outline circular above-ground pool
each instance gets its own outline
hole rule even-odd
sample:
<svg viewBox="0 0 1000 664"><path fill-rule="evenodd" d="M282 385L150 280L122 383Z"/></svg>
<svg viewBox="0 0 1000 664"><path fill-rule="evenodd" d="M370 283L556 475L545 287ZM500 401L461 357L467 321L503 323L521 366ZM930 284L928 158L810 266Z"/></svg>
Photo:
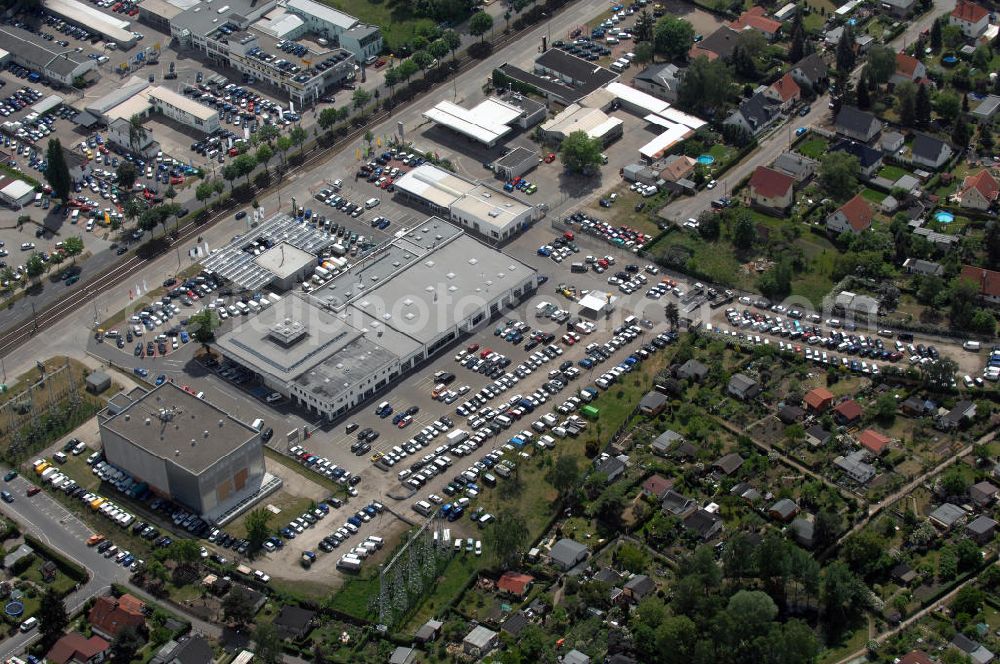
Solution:
<svg viewBox="0 0 1000 664"><path fill-rule="evenodd" d="M24 610L24 606L22 602L18 601L11 601L5 605L5 609L4 610L6 614L12 617L18 617L22 615Z"/></svg>
<svg viewBox="0 0 1000 664"><path fill-rule="evenodd" d="M715 159L711 154L703 154L697 157L698 164L706 165L710 165L714 163Z"/></svg>
<svg viewBox="0 0 1000 664"><path fill-rule="evenodd" d="M935 213L935 220L940 223L944 224L948 224L953 222L955 218L953 214L949 212L941 210Z"/></svg>
<svg viewBox="0 0 1000 664"><path fill-rule="evenodd" d="M946 55L941 58L942 64L948 65L952 65L956 64L958 60L956 56L952 55Z"/></svg>

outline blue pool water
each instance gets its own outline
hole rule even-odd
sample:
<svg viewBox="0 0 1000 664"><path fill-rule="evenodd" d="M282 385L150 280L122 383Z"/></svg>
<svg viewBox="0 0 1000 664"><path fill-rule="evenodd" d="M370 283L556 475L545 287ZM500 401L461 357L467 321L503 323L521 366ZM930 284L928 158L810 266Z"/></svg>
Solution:
<svg viewBox="0 0 1000 664"><path fill-rule="evenodd" d="M935 215L935 219L940 223L946 224L954 222L954 216L952 213L944 211L938 211Z"/></svg>
<svg viewBox="0 0 1000 664"><path fill-rule="evenodd" d="M712 155L708 154L701 154L697 159L698 162L703 165L710 165L714 163L715 159Z"/></svg>

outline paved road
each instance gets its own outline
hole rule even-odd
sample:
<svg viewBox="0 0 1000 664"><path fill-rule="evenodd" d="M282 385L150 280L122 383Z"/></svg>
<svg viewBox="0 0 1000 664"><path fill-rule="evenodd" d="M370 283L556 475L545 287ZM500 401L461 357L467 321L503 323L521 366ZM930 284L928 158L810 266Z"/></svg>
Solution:
<svg viewBox="0 0 1000 664"><path fill-rule="evenodd" d="M703 189L693 196L681 198L664 207L659 214L662 219L682 223L689 218L695 218L710 207L711 201L730 192L744 178L748 177L758 166L767 165L789 147L795 128L812 126L828 118L830 97L827 92L812 102L810 113L804 117L794 116L759 142L758 149L729 170L719 181L717 187L711 190ZM936 17L955 8L955 0L935 0L933 9L910 23L902 34L890 43L893 48L900 49L914 42L922 32L930 27ZM863 62L851 74L855 80L860 74Z"/></svg>

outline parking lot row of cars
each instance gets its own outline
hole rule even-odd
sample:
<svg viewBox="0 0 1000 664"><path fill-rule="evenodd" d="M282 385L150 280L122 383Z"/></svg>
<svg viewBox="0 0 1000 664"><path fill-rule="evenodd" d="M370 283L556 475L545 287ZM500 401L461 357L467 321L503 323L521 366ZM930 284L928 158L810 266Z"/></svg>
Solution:
<svg viewBox="0 0 1000 664"><path fill-rule="evenodd" d="M626 225L615 226L599 219L593 218L581 212L577 212L566 217L563 222L579 227L579 231L600 238L613 245L635 252L645 247L653 237Z"/></svg>

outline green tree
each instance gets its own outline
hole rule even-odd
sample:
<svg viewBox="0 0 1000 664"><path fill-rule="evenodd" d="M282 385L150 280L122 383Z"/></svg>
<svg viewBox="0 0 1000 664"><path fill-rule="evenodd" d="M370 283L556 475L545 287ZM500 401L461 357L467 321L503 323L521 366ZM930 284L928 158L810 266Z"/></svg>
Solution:
<svg viewBox="0 0 1000 664"><path fill-rule="evenodd" d="M600 165L602 161L601 155L602 143L598 138L590 138L585 131L574 131L565 138L560 147L560 156L566 168L571 171L581 173L586 172Z"/></svg>
<svg viewBox="0 0 1000 664"><path fill-rule="evenodd" d="M221 172L223 179L229 182L231 190L234 186L235 181L241 174L234 162L230 162L223 167ZM279 139L279 145L281 140Z"/></svg>
<svg viewBox="0 0 1000 664"><path fill-rule="evenodd" d="M305 142L308 137L306 130L300 126L296 124L289 133L289 138L292 144L299 148L299 157L303 156ZM361 89L355 91L356 94Z"/></svg>
<svg viewBox="0 0 1000 664"><path fill-rule="evenodd" d="M655 23L655 19L646 8L640 10L633 28L633 37L636 44L653 41Z"/></svg>
<svg viewBox="0 0 1000 664"><path fill-rule="evenodd" d="M268 165L274 154L273 149L265 143L258 146L255 156L255 161L264 167L265 172L268 172Z"/></svg>
<svg viewBox="0 0 1000 664"><path fill-rule="evenodd" d="M895 419L897 411L897 406L895 398L893 394L888 392L881 395L875 402L872 414L879 422L887 426L892 424Z"/></svg>
<svg viewBox="0 0 1000 664"><path fill-rule="evenodd" d="M642 573L647 569L650 562L650 557L645 548L626 542L619 547L616 552L617 563L621 568L634 573Z"/></svg>
<svg viewBox="0 0 1000 664"><path fill-rule="evenodd" d="M26 271L29 278L36 278L41 276L45 272L46 266L39 253L33 252L29 257L26 263Z"/></svg>
<svg viewBox="0 0 1000 664"><path fill-rule="evenodd" d="M805 56L806 40L805 30L803 25L802 12L797 11L793 19L793 23L790 34L790 44L788 52L788 61L795 64Z"/></svg>
<svg viewBox="0 0 1000 664"><path fill-rule="evenodd" d="M878 84L884 84L888 82L896 70L896 51L888 46L875 46L869 50L866 60L869 77Z"/></svg>
<svg viewBox="0 0 1000 664"><path fill-rule="evenodd" d="M513 568L519 561L529 537L528 529L523 519L514 512L508 509L503 509L496 515L496 519L486 532L486 542L500 568L506 569Z"/></svg>
<svg viewBox="0 0 1000 664"><path fill-rule="evenodd" d="M863 72L856 91L856 101L858 108L865 110L869 109L871 105L871 101L868 88L868 82L865 73Z"/></svg>
<svg viewBox="0 0 1000 664"><path fill-rule="evenodd" d="M426 69L430 67L434 59L426 50L414 52L411 58L421 71L426 71Z"/></svg>
<svg viewBox="0 0 1000 664"><path fill-rule="evenodd" d="M439 67L450 50L448 43L443 38L439 38L430 43L427 50L434 58L438 60L438 65Z"/></svg>
<svg viewBox="0 0 1000 664"><path fill-rule="evenodd" d="M856 60L856 56L854 48L855 44L855 38L853 30L850 25L844 25L842 33L836 48L836 66L838 71L845 74L850 72L854 67Z"/></svg>
<svg viewBox="0 0 1000 664"><path fill-rule="evenodd" d="M649 42L639 42L635 47L634 53L636 62L642 64L651 63L654 59L654 50L653 45Z"/></svg>
<svg viewBox="0 0 1000 664"><path fill-rule="evenodd" d="M705 56L700 56L691 62L678 88L678 105L688 110L697 111L708 108L718 108L725 104L730 94L732 86L732 76L727 65L720 59L709 61Z"/></svg>
<svg viewBox="0 0 1000 664"><path fill-rule="evenodd" d="M441 38L447 45L451 53L454 61L457 48L461 45L461 38L455 30L448 29L444 31L441 36Z"/></svg>
<svg viewBox="0 0 1000 664"><path fill-rule="evenodd" d="M970 279L959 277L952 282L950 293L950 304L949 317L952 325L960 329L969 329L979 300L980 288L978 284Z"/></svg>
<svg viewBox="0 0 1000 664"><path fill-rule="evenodd" d="M578 485L580 478L580 472L577 457L571 454L563 454L557 458L555 463L548 473L546 479L559 494L561 496L567 495L572 489Z"/></svg>
<svg viewBox="0 0 1000 664"><path fill-rule="evenodd" d="M123 159L116 171L116 182L119 188L130 195L137 179L138 175L135 165L131 162Z"/></svg>
<svg viewBox="0 0 1000 664"><path fill-rule="evenodd" d="M734 638L738 641L751 641L759 634L763 634L778 614L778 609L773 600L767 593L760 591L740 590L730 597L726 611L735 630Z"/></svg>
<svg viewBox="0 0 1000 664"><path fill-rule="evenodd" d="M72 181L62 146L58 138L51 138L48 143L46 157L47 162L45 172L46 180L53 190L54 196L64 202L68 200L72 191Z"/></svg>
<svg viewBox="0 0 1000 664"><path fill-rule="evenodd" d="M963 115L959 114L955 119L951 135L952 142L961 148L968 146L972 137L972 132L967 123Z"/></svg>
<svg viewBox="0 0 1000 664"><path fill-rule="evenodd" d="M481 42L485 41L485 34L491 30L494 22L492 16L485 12L481 11L472 15L469 21L469 28L470 34L481 37Z"/></svg>
<svg viewBox="0 0 1000 664"><path fill-rule="evenodd" d="M821 584L821 608L829 624L835 628L843 625L851 615L856 615L867 603L867 590L846 564L838 560L831 563L824 571Z"/></svg>
<svg viewBox="0 0 1000 664"><path fill-rule="evenodd" d="M269 145L280 136L280 131L275 125L262 125L257 131L255 135L259 140L268 144Z"/></svg>
<svg viewBox="0 0 1000 664"><path fill-rule="evenodd" d="M672 60L684 59L694 42L695 33L692 24L688 21L668 13L656 22L653 33L654 52Z"/></svg>
<svg viewBox="0 0 1000 664"><path fill-rule="evenodd" d="M196 562L200 557L200 547L195 539L178 539L170 549L170 557L178 563L189 564Z"/></svg>
<svg viewBox="0 0 1000 664"><path fill-rule="evenodd" d="M325 132L330 129L337 123L337 112L335 108L331 107L325 109L318 114L317 123ZM385 71L386 83L392 87L395 83L390 81L390 71L394 76L396 72L394 67Z"/></svg>
<svg viewBox="0 0 1000 664"><path fill-rule="evenodd" d="M832 198L839 200L845 200L854 194L857 187L857 174L860 168L858 158L843 151L825 153L820 159L819 180L821 185Z"/></svg>
<svg viewBox="0 0 1000 664"><path fill-rule="evenodd" d="M953 466L942 474L939 480L939 486L944 495L951 497L964 497L971 485L970 481L966 477L957 466Z"/></svg>
<svg viewBox="0 0 1000 664"><path fill-rule="evenodd" d="M69 256L74 258L78 256L83 252L84 246L83 240L78 236L72 236L63 241L63 251Z"/></svg>
<svg viewBox="0 0 1000 664"><path fill-rule="evenodd" d="M943 41L942 30L942 19L939 18L932 23L930 34L930 47L932 51L937 52L941 50Z"/></svg>
<svg viewBox="0 0 1000 664"><path fill-rule="evenodd" d="M143 125L143 118L137 114L133 114L129 120L129 144L133 153L137 153L145 146L147 135L147 131Z"/></svg>
<svg viewBox="0 0 1000 664"><path fill-rule="evenodd" d="M971 618L975 618L981 610L985 600L985 595L983 591L971 585L966 585L959 590L952 604L952 609L955 615L965 614Z"/></svg>
<svg viewBox="0 0 1000 664"><path fill-rule="evenodd" d="M921 82L916 91L914 106L914 117L917 125L923 127L929 124L931 120L932 110L932 105L929 91L925 83Z"/></svg>
<svg viewBox="0 0 1000 664"><path fill-rule="evenodd" d="M217 314L212 310L207 308L190 316L188 322L188 328L196 341L205 345L214 339L214 331L219 327L219 320Z"/></svg>
<svg viewBox="0 0 1000 664"><path fill-rule="evenodd" d="M284 165L286 160L286 155L293 145L292 139L287 135L280 135L275 142L275 147L281 159L282 165ZM223 174L225 178L225 169L223 169Z"/></svg>
<svg viewBox="0 0 1000 664"><path fill-rule="evenodd" d="M679 325L679 310L677 304L671 300L665 305L664 312L666 321L670 327L671 331L675 331Z"/></svg>
<svg viewBox="0 0 1000 664"><path fill-rule="evenodd" d="M236 586L223 598L222 605L223 613L226 619L231 623L241 627L249 624L253 622L255 617L254 604L254 598L241 586Z"/></svg>
<svg viewBox="0 0 1000 664"><path fill-rule="evenodd" d="M757 239L757 233L755 224L751 215L747 212L738 216L733 226L732 235L732 239L733 245L739 249L746 250L752 248Z"/></svg>
<svg viewBox="0 0 1000 664"><path fill-rule="evenodd" d="M933 98L933 107L935 111L941 119L948 123L952 123L959 114L961 110L961 98L956 94L947 90L937 93Z"/></svg>
<svg viewBox="0 0 1000 664"><path fill-rule="evenodd" d="M62 598L53 586L48 586L41 597L37 617L39 621L39 631L46 649L62 636L65 629L69 623L69 617Z"/></svg>
<svg viewBox="0 0 1000 664"><path fill-rule="evenodd" d="M896 85L894 91L896 98L896 108L901 124L905 126L913 126L917 119L917 102L918 90L911 81L902 81Z"/></svg>
<svg viewBox="0 0 1000 664"><path fill-rule="evenodd" d="M145 644L146 640L133 625L127 625L116 634L111 646L111 652L114 661L125 664L132 662L138 652Z"/></svg>
<svg viewBox="0 0 1000 664"><path fill-rule="evenodd" d="M247 539L250 543L248 548L251 553L255 553L259 551L268 537L272 534L268 524L270 513L262 507L249 512L245 520L245 524L247 535Z"/></svg>
<svg viewBox="0 0 1000 664"><path fill-rule="evenodd" d="M362 109L370 103L372 96L370 92L361 88L357 88L352 95L352 104L355 109Z"/></svg>
<svg viewBox="0 0 1000 664"><path fill-rule="evenodd" d="M886 566L887 562L887 544L883 536L872 529L865 529L851 535L843 540L840 549L840 558L853 570L862 576L867 576L875 573Z"/></svg>

